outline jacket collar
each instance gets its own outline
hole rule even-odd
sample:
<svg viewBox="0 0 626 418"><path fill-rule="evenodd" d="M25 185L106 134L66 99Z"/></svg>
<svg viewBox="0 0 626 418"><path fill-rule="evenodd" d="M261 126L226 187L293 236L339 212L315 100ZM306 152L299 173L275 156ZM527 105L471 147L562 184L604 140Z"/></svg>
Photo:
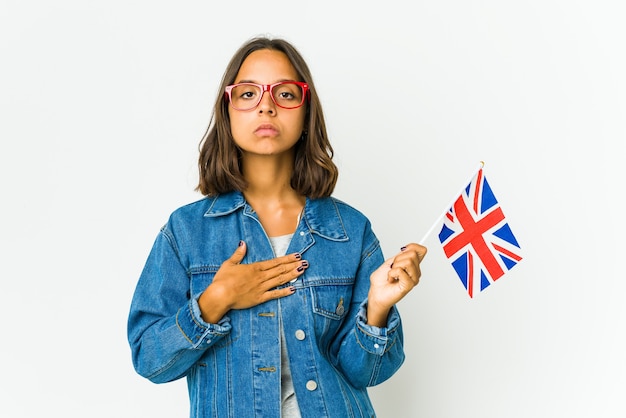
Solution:
<svg viewBox="0 0 626 418"><path fill-rule="evenodd" d="M347 240L348 238L336 201L333 197L328 198L310 199L307 197L305 205L303 217L311 233L314 233L323 237L334 240ZM209 201L209 207L203 216L208 217L218 217L230 214L241 208L244 208L245 213L253 213L252 208L247 203L242 193L236 191L207 198Z"/></svg>

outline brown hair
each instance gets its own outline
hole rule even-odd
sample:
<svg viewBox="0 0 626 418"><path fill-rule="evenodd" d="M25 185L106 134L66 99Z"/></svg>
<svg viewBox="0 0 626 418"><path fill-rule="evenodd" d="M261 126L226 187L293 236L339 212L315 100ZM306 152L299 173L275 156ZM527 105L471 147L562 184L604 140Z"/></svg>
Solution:
<svg viewBox="0 0 626 418"><path fill-rule="evenodd" d="M294 169L291 181L291 187L302 195L314 198L327 197L332 194L338 178L338 169L332 160L333 152L326 129L321 103L317 94L309 68L300 53L288 42L282 39L272 39L258 36L243 44L231 59L223 76L209 125L199 145L199 183L196 189L205 195L210 196L237 190L242 191L246 189L247 184L242 174L240 162L241 154L232 137L228 109L229 103L223 92L226 86L232 84L244 60L254 51L266 49L279 51L285 54L295 69L300 81L305 82L309 85L309 101L304 104L307 108L303 138L296 143Z"/></svg>

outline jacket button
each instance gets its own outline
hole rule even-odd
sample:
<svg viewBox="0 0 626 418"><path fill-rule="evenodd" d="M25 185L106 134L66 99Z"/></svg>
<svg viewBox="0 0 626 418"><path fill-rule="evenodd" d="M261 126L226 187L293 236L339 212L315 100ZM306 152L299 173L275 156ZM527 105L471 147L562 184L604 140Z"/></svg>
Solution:
<svg viewBox="0 0 626 418"><path fill-rule="evenodd" d="M301 341L305 339L305 333L304 331L299 329L295 333L296 340L297 339Z"/></svg>
<svg viewBox="0 0 626 418"><path fill-rule="evenodd" d="M306 388L310 391L314 391L317 387L317 383L313 380L309 380L306 384Z"/></svg>

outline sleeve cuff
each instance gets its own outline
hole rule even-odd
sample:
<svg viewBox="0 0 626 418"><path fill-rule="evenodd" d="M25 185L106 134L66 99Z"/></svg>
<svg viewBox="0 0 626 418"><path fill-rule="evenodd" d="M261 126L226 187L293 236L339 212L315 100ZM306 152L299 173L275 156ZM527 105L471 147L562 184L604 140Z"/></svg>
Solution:
<svg viewBox="0 0 626 418"><path fill-rule="evenodd" d="M193 348L202 349L206 349L221 339L230 332L232 327L228 316L224 316L219 322L215 324L207 323L202 319L200 309L196 298L192 298L189 303L180 309L177 315L176 321L179 328L186 339L192 344Z"/></svg>
<svg viewBox="0 0 626 418"><path fill-rule="evenodd" d="M382 355L392 347L397 336L396 332L400 322L400 318L397 310L395 306L392 307L389 313L386 326L381 328L367 324L367 300L365 300L359 308L357 316L357 337L361 346L367 351L373 354Z"/></svg>

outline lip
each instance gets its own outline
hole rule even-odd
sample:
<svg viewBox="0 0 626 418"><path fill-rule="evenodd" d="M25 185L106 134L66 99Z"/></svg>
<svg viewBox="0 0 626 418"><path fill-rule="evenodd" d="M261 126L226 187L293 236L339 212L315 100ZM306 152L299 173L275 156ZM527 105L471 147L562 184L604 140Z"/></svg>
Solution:
<svg viewBox="0 0 626 418"><path fill-rule="evenodd" d="M255 129L254 133L259 136L274 136L278 134L278 130L274 125L270 124L261 124Z"/></svg>

